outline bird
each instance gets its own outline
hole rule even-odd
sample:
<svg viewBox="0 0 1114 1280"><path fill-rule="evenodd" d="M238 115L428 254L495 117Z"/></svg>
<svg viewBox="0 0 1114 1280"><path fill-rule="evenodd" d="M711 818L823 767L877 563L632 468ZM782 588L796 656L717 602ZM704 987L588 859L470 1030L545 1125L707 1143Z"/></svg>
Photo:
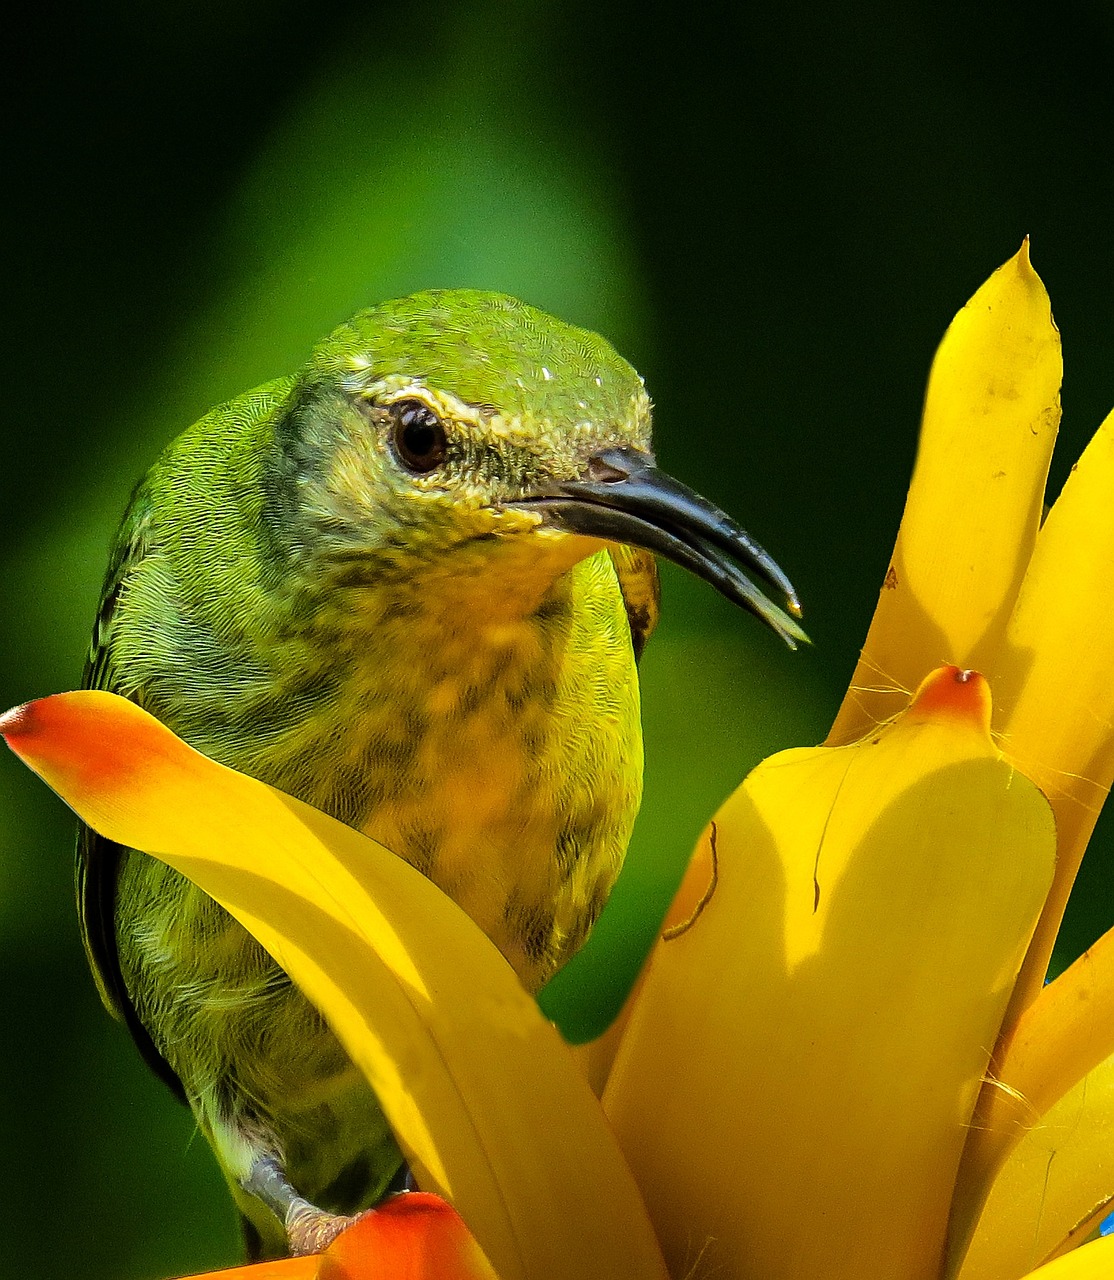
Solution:
<svg viewBox="0 0 1114 1280"><path fill-rule="evenodd" d="M728 516L657 467L651 448L651 405L642 379L605 339L498 292L430 289L359 312L318 344L302 369L216 407L170 443L134 491L113 545L83 683L131 698L202 753L291 794L370 836L430 878L477 922L533 993L577 951L602 908L622 864L642 793L642 749L636 660L659 615L657 555L675 561L760 618L792 647L805 640L796 593L777 563ZM318 1013L248 933L199 889L165 864L80 828L75 882L84 943L101 996L157 1073L193 1111L238 1204L251 1259L318 1251L354 1216L413 1183L374 1094ZM784 599L784 609L744 569Z"/></svg>

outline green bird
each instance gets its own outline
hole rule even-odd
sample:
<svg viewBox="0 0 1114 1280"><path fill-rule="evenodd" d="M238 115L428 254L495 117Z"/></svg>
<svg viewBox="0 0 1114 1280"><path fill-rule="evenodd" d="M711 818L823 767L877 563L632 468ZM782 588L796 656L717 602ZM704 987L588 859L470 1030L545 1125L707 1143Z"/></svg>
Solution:
<svg viewBox="0 0 1114 1280"><path fill-rule="evenodd" d="M769 556L726 516L653 465L650 404L641 379L605 340L496 292L429 291L362 311L319 344L302 370L222 404L172 442L134 492L114 545L84 683L132 698L204 754L284 790L364 832L427 875L484 930L533 992L581 946L618 876L641 797L642 757L636 658L657 618L656 553L684 566L763 619L791 645L803 639L794 589ZM81 830L76 883L84 939L104 1002L127 1026L147 1060L193 1110L242 1211L250 1253L257 1258L318 1249L353 1215L405 1184L404 1162L373 1094L318 1014L259 945L211 899L161 862ZM787 599L783 612L739 568L754 570Z"/></svg>

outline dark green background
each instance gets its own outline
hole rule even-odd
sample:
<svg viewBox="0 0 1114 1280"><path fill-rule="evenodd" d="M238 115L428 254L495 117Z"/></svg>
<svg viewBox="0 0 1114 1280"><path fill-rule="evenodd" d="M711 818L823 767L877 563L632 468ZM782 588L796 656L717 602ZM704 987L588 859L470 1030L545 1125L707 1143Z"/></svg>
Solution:
<svg viewBox="0 0 1114 1280"><path fill-rule="evenodd" d="M216 401L297 366L314 340L357 306L424 286L499 287L608 334L644 373L656 402L659 455L666 466L740 516L797 580L817 648L795 656L700 585L666 574L666 619L646 658L647 797L631 861L639 882L593 943L597 962L659 902L705 818L752 764L775 749L822 738L855 661L901 512L927 365L950 316L1028 232L1066 342L1065 418L1054 488L1113 401L1114 11L1100 0L1011 5L905 0L870 8L792 0L717 10L640 4L425 2L380 7L347 1L102 3L35 7L6 53L6 365L0 504L0 705L76 685L111 530L132 484L163 442ZM0 1275L152 1280L235 1258L235 1225L204 1144L99 1007L80 952L70 896L71 818L15 760L0 759L0 1195L5 1224ZM1095 937L1112 919L1110 837L1099 834L1073 902L1063 959Z"/></svg>

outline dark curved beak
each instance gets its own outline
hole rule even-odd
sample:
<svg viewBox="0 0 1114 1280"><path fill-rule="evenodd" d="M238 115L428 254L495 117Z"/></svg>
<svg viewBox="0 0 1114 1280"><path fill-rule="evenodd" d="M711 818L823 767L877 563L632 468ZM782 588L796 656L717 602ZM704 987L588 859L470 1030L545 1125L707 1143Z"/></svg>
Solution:
<svg viewBox="0 0 1114 1280"><path fill-rule="evenodd" d="M730 600L755 614L777 632L791 649L809 638L792 615L801 616L800 604L792 584L770 555L725 513L659 469L649 456L629 447L606 449L590 459L583 479L557 482L541 493L512 503L539 512L547 525L564 531L642 547L675 563L707 581ZM740 565L758 575L786 597L786 610L774 603L744 574Z"/></svg>

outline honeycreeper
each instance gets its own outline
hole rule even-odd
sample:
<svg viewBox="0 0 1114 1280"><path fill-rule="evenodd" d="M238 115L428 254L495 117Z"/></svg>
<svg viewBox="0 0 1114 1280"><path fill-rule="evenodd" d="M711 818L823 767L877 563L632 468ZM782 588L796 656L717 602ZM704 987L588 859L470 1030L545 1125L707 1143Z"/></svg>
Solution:
<svg viewBox="0 0 1114 1280"><path fill-rule="evenodd" d="M319 343L303 370L222 404L173 441L136 488L114 544L84 683L132 698L203 753L285 790L371 836L428 876L479 924L533 992L577 950L603 906L622 863L641 796L642 755L636 658L658 615L657 554L678 562L760 617L791 645L804 638L794 589L770 557L724 514L653 465L650 402L638 374L604 339L496 292L425 291L360 313ZM84 939L104 1002L127 1026L150 1064L191 1107L238 1201L253 1257L312 1251L406 1178L401 1155L370 1089L315 1010L253 939L202 891L154 858L110 843L86 828L78 835L77 888ZM763 577L788 603L781 610L742 571Z"/></svg>

